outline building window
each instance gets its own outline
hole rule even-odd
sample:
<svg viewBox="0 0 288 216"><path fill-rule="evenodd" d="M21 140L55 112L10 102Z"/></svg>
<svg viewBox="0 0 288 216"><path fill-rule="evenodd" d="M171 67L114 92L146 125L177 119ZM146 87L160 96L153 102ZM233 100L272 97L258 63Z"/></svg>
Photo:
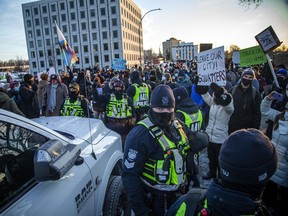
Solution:
<svg viewBox="0 0 288 216"><path fill-rule="evenodd" d="M98 63L99 61L99 56L97 55L95 55L94 58L95 63Z"/></svg>
<svg viewBox="0 0 288 216"><path fill-rule="evenodd" d="M105 0L100 0L100 4L104 4L105 2Z"/></svg>
<svg viewBox="0 0 288 216"><path fill-rule="evenodd" d="M72 37L73 43L77 43L78 41L77 35L73 35Z"/></svg>
<svg viewBox="0 0 288 216"><path fill-rule="evenodd" d="M117 26L117 20L118 19L114 18L112 20L112 26Z"/></svg>
<svg viewBox="0 0 288 216"><path fill-rule="evenodd" d="M38 15L38 8L34 8L33 11L34 9L34 15Z"/></svg>
<svg viewBox="0 0 288 216"><path fill-rule="evenodd" d="M100 11L101 16L105 16L106 14L105 8L101 8Z"/></svg>
<svg viewBox="0 0 288 216"><path fill-rule="evenodd" d="M25 10L26 17L29 17L30 15L30 10L28 9Z"/></svg>
<svg viewBox="0 0 288 216"><path fill-rule="evenodd" d="M62 28L63 33L67 33L67 25L63 25Z"/></svg>
<svg viewBox="0 0 288 216"><path fill-rule="evenodd" d="M50 39L46 39L46 46L50 46Z"/></svg>
<svg viewBox="0 0 288 216"><path fill-rule="evenodd" d="M90 0L89 3L90 1L90 5L94 5L94 0Z"/></svg>
<svg viewBox="0 0 288 216"><path fill-rule="evenodd" d="M32 67L34 68L38 67L36 65L36 62L32 62Z"/></svg>
<svg viewBox="0 0 288 216"><path fill-rule="evenodd" d="M106 32L102 32L102 39L107 39L107 32L105 31Z"/></svg>
<svg viewBox="0 0 288 216"><path fill-rule="evenodd" d="M31 21L29 20L27 20L26 25L27 23L27 27L31 27Z"/></svg>
<svg viewBox="0 0 288 216"><path fill-rule="evenodd" d="M115 0L111 0L111 2L115 2Z"/></svg>
<svg viewBox="0 0 288 216"><path fill-rule="evenodd" d="M97 44L93 44L93 51L96 52L98 51L98 45Z"/></svg>
<svg viewBox="0 0 288 216"><path fill-rule="evenodd" d="M57 5L53 4L51 6L51 12L56 12L56 6Z"/></svg>
<svg viewBox="0 0 288 216"><path fill-rule="evenodd" d="M40 50L39 53L39 57L43 57L44 55L43 50Z"/></svg>
<svg viewBox="0 0 288 216"><path fill-rule="evenodd" d="M58 47L56 50L56 55L60 55L60 49Z"/></svg>
<svg viewBox="0 0 288 216"><path fill-rule="evenodd" d="M47 6L42 6L42 11L44 14L47 13Z"/></svg>
<svg viewBox="0 0 288 216"><path fill-rule="evenodd" d="M49 35L49 28L45 28L44 31L45 31L45 35Z"/></svg>
<svg viewBox="0 0 288 216"><path fill-rule="evenodd" d="M77 53L79 52L78 46L74 46L74 52Z"/></svg>
<svg viewBox="0 0 288 216"><path fill-rule="evenodd" d="M108 49L108 44L106 43L103 44L103 48L106 52Z"/></svg>
<svg viewBox="0 0 288 216"><path fill-rule="evenodd" d="M92 40L95 41L97 40L97 33L92 33Z"/></svg>
<svg viewBox="0 0 288 216"><path fill-rule="evenodd" d="M60 66L62 65L62 60L61 59L57 59L57 63L59 67Z"/></svg>
<svg viewBox="0 0 288 216"><path fill-rule="evenodd" d="M79 0L79 4L81 8L82 7L84 6L84 1L83 0Z"/></svg>
<svg viewBox="0 0 288 216"><path fill-rule="evenodd" d="M29 46L30 48L34 48L34 44L33 41L29 41Z"/></svg>
<svg viewBox="0 0 288 216"><path fill-rule="evenodd" d="M43 17L43 23L44 25L48 25L48 17Z"/></svg>
<svg viewBox="0 0 288 216"><path fill-rule="evenodd" d="M119 55L120 54L115 54L115 56L114 54L115 58L120 58Z"/></svg>
<svg viewBox="0 0 288 216"><path fill-rule="evenodd" d="M107 26L106 20L101 20L101 24L102 28L108 27Z"/></svg>
<svg viewBox="0 0 288 216"><path fill-rule="evenodd" d="M40 29L36 29L36 34L39 38L41 36L41 32Z"/></svg>
<svg viewBox="0 0 288 216"><path fill-rule="evenodd" d="M55 23L55 20L57 23L57 16L55 15L53 16L52 17L52 23Z"/></svg>
<svg viewBox="0 0 288 216"><path fill-rule="evenodd" d="M52 53L51 49L48 49L47 52L47 56L50 57L51 57Z"/></svg>
<svg viewBox="0 0 288 216"><path fill-rule="evenodd" d="M81 30L86 30L86 23L81 23Z"/></svg>
<svg viewBox="0 0 288 216"><path fill-rule="evenodd" d="M74 1L70 1L69 3L70 9L74 9L75 5L74 7Z"/></svg>
<svg viewBox="0 0 288 216"><path fill-rule="evenodd" d="M109 62L109 55L104 55L104 58L105 62Z"/></svg>
<svg viewBox="0 0 288 216"><path fill-rule="evenodd" d="M77 28L75 23L71 25L72 32L75 31L77 31Z"/></svg>
<svg viewBox="0 0 288 216"><path fill-rule="evenodd" d="M31 38L33 37L32 32L33 31L28 31L28 37Z"/></svg>
<svg viewBox="0 0 288 216"><path fill-rule="evenodd" d="M96 29L96 21L91 21L91 29Z"/></svg>
<svg viewBox="0 0 288 216"><path fill-rule="evenodd" d="M90 15L91 17L95 17L95 10L93 9L90 10Z"/></svg>
<svg viewBox="0 0 288 216"><path fill-rule="evenodd" d="M82 34L82 38L83 42L87 42L87 34Z"/></svg>
<svg viewBox="0 0 288 216"><path fill-rule="evenodd" d="M80 11L80 17L81 19L85 19L85 11Z"/></svg>
<svg viewBox="0 0 288 216"><path fill-rule="evenodd" d="M38 47L42 47L42 40L38 40L37 43L38 43Z"/></svg>
<svg viewBox="0 0 288 216"><path fill-rule="evenodd" d="M116 14L116 8L117 7L113 6L111 8L111 14Z"/></svg>
<svg viewBox="0 0 288 216"><path fill-rule="evenodd" d="M65 10L65 6L64 2L61 2L60 4L60 8L61 10Z"/></svg>
<svg viewBox="0 0 288 216"><path fill-rule="evenodd" d="M75 20L76 19L75 12L71 12L73 13L70 13L71 20Z"/></svg>
<svg viewBox="0 0 288 216"><path fill-rule="evenodd" d="M44 65L44 61L40 61L40 65L42 68L46 65Z"/></svg>
<svg viewBox="0 0 288 216"><path fill-rule="evenodd" d="M31 53L31 57L34 58L35 58L35 52L33 50Z"/></svg>
<svg viewBox="0 0 288 216"><path fill-rule="evenodd" d="M66 20L66 14L61 14L61 18L64 23Z"/></svg>
<svg viewBox="0 0 288 216"><path fill-rule="evenodd" d="M118 31L117 30L113 30L113 38L118 38Z"/></svg>
<svg viewBox="0 0 288 216"><path fill-rule="evenodd" d="M114 42L114 49L117 50L119 49L119 46L118 42Z"/></svg>
<svg viewBox="0 0 288 216"><path fill-rule="evenodd" d="M40 24L40 22L38 18L36 18L35 21L35 26L39 26Z"/></svg>
<svg viewBox="0 0 288 216"><path fill-rule="evenodd" d="M85 64L89 64L89 58L87 57L85 57Z"/></svg>
<svg viewBox="0 0 288 216"><path fill-rule="evenodd" d="M88 46L86 45L83 46L83 50L86 54L88 51Z"/></svg>

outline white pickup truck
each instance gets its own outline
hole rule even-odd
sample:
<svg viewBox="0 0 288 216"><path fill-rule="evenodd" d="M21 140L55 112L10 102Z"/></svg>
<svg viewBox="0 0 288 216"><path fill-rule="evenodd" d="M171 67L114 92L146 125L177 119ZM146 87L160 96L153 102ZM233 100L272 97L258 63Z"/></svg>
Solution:
<svg viewBox="0 0 288 216"><path fill-rule="evenodd" d="M123 189L121 178L122 150L121 137L116 133L106 128L101 120L75 117L43 117L31 120L7 111L0 109L0 216L11 216L72 216L77 215L81 216L118 215L130 215L126 195Z"/></svg>

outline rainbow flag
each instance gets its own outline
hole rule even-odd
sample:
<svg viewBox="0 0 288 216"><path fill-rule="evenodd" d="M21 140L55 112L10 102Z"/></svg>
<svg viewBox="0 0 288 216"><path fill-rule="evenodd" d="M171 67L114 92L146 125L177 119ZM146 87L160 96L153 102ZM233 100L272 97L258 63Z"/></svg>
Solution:
<svg viewBox="0 0 288 216"><path fill-rule="evenodd" d="M78 59L74 51L68 43L68 42L65 38L63 34L59 28L55 20L55 24L57 29L58 41L60 46L61 54L63 59L64 65L69 66L71 68L78 60Z"/></svg>

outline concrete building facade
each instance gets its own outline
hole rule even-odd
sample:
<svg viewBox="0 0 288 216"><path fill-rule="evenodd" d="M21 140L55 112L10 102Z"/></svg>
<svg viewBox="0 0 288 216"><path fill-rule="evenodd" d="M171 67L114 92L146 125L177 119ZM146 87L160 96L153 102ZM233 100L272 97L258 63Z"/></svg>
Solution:
<svg viewBox="0 0 288 216"><path fill-rule="evenodd" d="M181 41L176 39L177 38L169 38L171 39L164 41L166 42L162 42L163 50L163 56L165 60L172 60L172 47L178 46Z"/></svg>
<svg viewBox="0 0 288 216"><path fill-rule="evenodd" d="M190 43L181 42L183 43L179 43L179 45L172 47L172 53L171 51L172 57L172 61L176 62L177 61L181 60L188 61L194 60L197 57L198 53L198 45L194 45L193 42L188 42Z"/></svg>
<svg viewBox="0 0 288 216"><path fill-rule="evenodd" d="M30 69L32 73L40 72L53 65L57 73L65 69L60 53L60 48L58 44L58 40L55 22L56 21L63 34L70 45L74 50L79 60L74 66L80 69L99 65L100 68L107 66L111 66L114 58L126 59L128 68L133 66L139 64L140 50L143 57L143 51L142 28L140 29L141 11L137 5L131 0L43 0L39 1L22 4L22 9Z"/></svg>

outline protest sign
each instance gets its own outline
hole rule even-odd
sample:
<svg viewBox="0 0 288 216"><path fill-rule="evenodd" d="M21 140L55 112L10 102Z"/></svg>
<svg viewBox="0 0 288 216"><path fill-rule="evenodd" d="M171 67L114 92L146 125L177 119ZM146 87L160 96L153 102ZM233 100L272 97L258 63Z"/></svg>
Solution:
<svg viewBox="0 0 288 216"><path fill-rule="evenodd" d="M270 26L264 30L257 35L256 34L255 38L261 47L265 54L272 50L281 45L281 43L273 29L272 26Z"/></svg>
<svg viewBox="0 0 288 216"><path fill-rule="evenodd" d="M225 61L224 50L224 46L208 50L198 53L198 64L197 71L198 69L199 80L198 85L207 86L209 86L212 82L216 83L221 86L225 86L226 84L226 80Z"/></svg>
<svg viewBox="0 0 288 216"><path fill-rule="evenodd" d="M115 58L113 61L112 65L112 69L117 70L126 70L126 61L125 59Z"/></svg>
<svg viewBox="0 0 288 216"><path fill-rule="evenodd" d="M232 62L235 64L240 64L240 54L238 50L237 51L233 51L232 58Z"/></svg>
<svg viewBox="0 0 288 216"><path fill-rule="evenodd" d="M267 60L263 51L260 47L261 46L256 46L252 47L240 50L240 66L243 67L248 66L255 65L268 62L267 61Z"/></svg>

